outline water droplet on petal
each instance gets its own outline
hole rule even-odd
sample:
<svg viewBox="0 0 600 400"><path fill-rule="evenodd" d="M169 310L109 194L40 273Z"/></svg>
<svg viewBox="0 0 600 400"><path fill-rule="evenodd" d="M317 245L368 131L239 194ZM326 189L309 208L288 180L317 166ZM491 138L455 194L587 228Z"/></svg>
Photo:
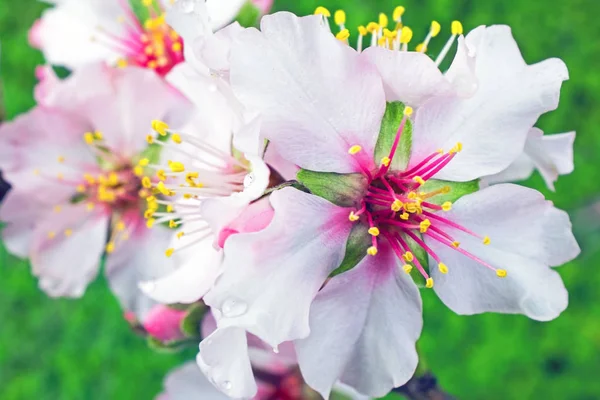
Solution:
<svg viewBox="0 0 600 400"><path fill-rule="evenodd" d="M221 383L219 386L223 391L228 391L232 388L232 384L230 381L226 380L222 382Z"/></svg>
<svg viewBox="0 0 600 400"><path fill-rule="evenodd" d="M277 346L273 348L273 352L276 354L279 354L279 349Z"/></svg>
<svg viewBox="0 0 600 400"><path fill-rule="evenodd" d="M251 186L254 181L255 178L253 173L250 173L245 176L243 184L245 189Z"/></svg>
<svg viewBox="0 0 600 400"><path fill-rule="evenodd" d="M246 312L248 307L246 303L238 299L226 299L221 308L221 313L222 311L224 317L232 318L237 317L242 315Z"/></svg>

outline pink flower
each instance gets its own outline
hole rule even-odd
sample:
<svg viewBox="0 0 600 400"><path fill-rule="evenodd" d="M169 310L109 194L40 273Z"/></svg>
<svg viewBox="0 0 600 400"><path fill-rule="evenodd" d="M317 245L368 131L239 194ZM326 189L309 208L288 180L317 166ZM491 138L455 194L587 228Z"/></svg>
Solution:
<svg viewBox="0 0 600 400"><path fill-rule="evenodd" d="M158 277L172 270L173 266L165 262L157 243L167 244L171 236L168 229L147 230L143 215L143 208L150 193L143 187L144 161L148 148L145 138L152 117L161 117L175 124L182 124L188 117L190 105L182 96L154 74L139 68L114 69L98 64L82 67L66 80L60 81L51 76L44 83L44 91L37 91L40 103L35 109L0 127L0 139L11 151L0 160L0 165L13 188L0 208L0 217L7 225L2 234L9 250L18 256L31 258L33 272L39 279L40 287L51 296L80 297L97 274L101 256L107 254L105 266L110 285L126 309L134 311L142 318L153 303L137 289L137 281Z"/></svg>
<svg viewBox="0 0 600 400"><path fill-rule="evenodd" d="M563 62L554 58L528 67L506 26L478 27L465 38L454 23L450 45L459 36L459 49L450 70L442 74L436 62L421 54L440 29L435 23L419 52L407 52L403 35L386 38L380 26L373 31L374 43L384 45L357 52L345 45L346 35L333 36L321 16L300 18L286 12L263 18L261 32L251 29L238 34L230 53L230 80L235 94L246 108L260 113L260 135L286 159L304 168L297 177L312 194L285 187L269 197L275 213L270 225L258 233L233 235L225 242L223 273L204 299L216 312L219 329L245 329L275 348L281 343L295 339L299 363L307 383L326 398L338 380L366 395L379 397L411 378L418 360L414 345L422 330L420 287L433 288L444 303L460 315L487 312L521 313L542 322L556 317L567 307L567 292L554 267L573 259L579 252L568 217L534 190L506 184L479 190L478 178L502 172L521 154L529 133L540 115L557 107L561 82L569 77ZM212 362L236 366L236 355L228 354ZM249 370L229 371L239 381L248 381ZM202 343L200 357L215 353L210 342Z"/></svg>
<svg viewBox="0 0 600 400"><path fill-rule="evenodd" d="M183 310L176 310L176 309L161 305L155 305L145 317L142 323L145 330L153 337L165 342L177 340L184 338L184 335L181 331L181 323L185 317L187 312Z"/></svg>

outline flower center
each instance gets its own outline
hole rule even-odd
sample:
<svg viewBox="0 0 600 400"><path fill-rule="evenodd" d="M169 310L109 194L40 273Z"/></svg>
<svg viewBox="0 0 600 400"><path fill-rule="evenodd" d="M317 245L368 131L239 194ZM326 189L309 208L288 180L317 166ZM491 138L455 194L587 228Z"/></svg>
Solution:
<svg viewBox="0 0 600 400"><path fill-rule="evenodd" d="M411 243L422 249L436 262L441 273L448 273L448 268L439 257L425 242L424 237L442 244L476 261L480 264L494 271L500 277L506 277L506 271L494 267L460 247L460 243L447 233L448 229L459 230L479 239L487 246L490 242L490 237L480 235L444 217L440 214L451 210L452 204L449 200L440 204L435 203L435 196L447 194L451 191L451 186L444 186L431 190L427 190L427 182L452 161L462 149L462 144L458 143L450 151L445 152L441 149L426 157L415 165L403 171L391 171L390 166L393 160L408 118L412 113L412 109L406 106L403 118L388 156L384 157L379 168L375 172L365 171L369 184L367 191L358 209L350 213L349 220L355 222L359 221L368 225L368 232L371 236L372 245L367 250L368 255L374 256L378 255L379 241L386 240L394 252L404 263L404 271L409 274L415 267L423 277L428 288L433 287L433 279L411 249ZM358 146L352 146L348 152L356 157L363 150Z"/></svg>
<svg viewBox="0 0 600 400"><path fill-rule="evenodd" d="M154 176L147 176L142 179L142 185L152 193L147 199L147 208L145 215L149 229L158 224L167 224L172 229L178 229L176 236L181 243L180 247L167 249L166 254L169 258L174 252L187 248L212 235L209 225L201 213L200 206L204 199L214 197L226 197L234 193L241 192L253 182L253 176L249 164L220 149L208 142L191 135L171 131L166 123L154 120L152 126L157 135L148 135L147 140L150 144L157 144L170 154L177 156L179 160L169 160L166 165L159 164L153 165L144 159L140 161L142 167L154 171Z"/></svg>
<svg viewBox="0 0 600 400"><path fill-rule="evenodd" d="M123 67L133 65L155 70L159 75L164 76L176 65L183 61L183 42L180 36L165 23L165 11L159 2L154 0L141 0L146 9L147 18L140 22L138 18L125 0L120 0L125 15L120 16L118 21L125 27L125 35L115 35L101 28L97 28L101 35L93 38L122 55L116 66Z"/></svg>
<svg viewBox="0 0 600 400"><path fill-rule="evenodd" d="M400 51L408 51L410 43L413 37L413 30L402 22L405 11L404 6L397 6L392 13L392 22L391 24L389 16L384 13L380 14L377 21L373 21L364 26L359 26L358 31L358 36L356 44L356 48L360 53L366 45L374 46ZM463 25L458 21L451 22L451 36L446 43L435 60L436 64L439 66L447 55L458 35L463 34ZM341 41L349 44L351 33L346 27L346 14L343 10L339 10L334 13L334 22L339 29L336 37ZM418 52L426 53L432 39L439 35L442 26L436 21L432 21L430 28L423 41L418 44L414 49ZM330 11L324 7L317 7L314 14L323 16L324 23L329 26ZM370 37L370 43L366 42Z"/></svg>

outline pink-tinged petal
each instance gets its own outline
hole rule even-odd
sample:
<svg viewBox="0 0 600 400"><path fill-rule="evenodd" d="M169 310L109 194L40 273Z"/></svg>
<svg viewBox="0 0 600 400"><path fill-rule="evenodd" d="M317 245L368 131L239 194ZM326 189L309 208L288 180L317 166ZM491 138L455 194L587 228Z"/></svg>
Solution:
<svg viewBox="0 0 600 400"><path fill-rule="evenodd" d="M398 259L388 246L380 246L380 251L376 257L367 256L353 269L330 280L316 297L311 308L310 322L311 332L308 338L296 341L296 346L300 368L307 383L326 399L338 380L361 393L376 397L381 397L405 383L414 375L418 360L415 344L422 330L421 301L418 289L410 277L402 271Z"/></svg>
<svg viewBox="0 0 600 400"><path fill-rule="evenodd" d="M234 20L237 16L242 7L248 0L206 0L206 7L210 17L211 25L214 30L220 29Z"/></svg>
<svg viewBox="0 0 600 400"><path fill-rule="evenodd" d="M352 224L348 219L348 210L332 204L321 198L290 188L286 188L271 194L271 202L275 215L270 225L258 233L232 235L225 244L224 272L213 288L205 297L206 303L220 312L219 326L240 326L259 337L273 347L287 341L308 336L310 330L308 322L310 304L328 275L338 267L344 256L346 244Z"/></svg>
<svg viewBox="0 0 600 400"><path fill-rule="evenodd" d="M204 62L212 71L217 71L221 74L225 75L229 74L230 66L230 54L233 41L237 35L238 35L245 30L239 23L235 22L220 30L216 33L206 38L206 39L198 50L201 54Z"/></svg>
<svg viewBox="0 0 600 400"><path fill-rule="evenodd" d="M54 2L56 7L46 10L34 27L34 36L36 47L40 48L44 54L48 63L62 65L71 68L76 68L92 62L103 61L114 62L125 52L122 47L112 45L112 41L103 31L110 35L121 37L127 37L126 24L119 23L120 17L125 13L120 0L64 0L66 1Z"/></svg>
<svg viewBox="0 0 600 400"><path fill-rule="evenodd" d="M129 237L126 241L116 241L114 252L107 256L105 268L105 273L112 291L119 300L123 309L134 312L139 320L144 320L148 312L155 306L156 302L148 297L139 287L140 282L161 278L175 271L175 264L173 260L166 257L165 252L169 245L173 235L171 230L158 227L151 229L147 228L144 221L137 215L138 211L133 211L123 216L122 220L125 224Z"/></svg>
<svg viewBox="0 0 600 400"><path fill-rule="evenodd" d="M297 174L300 168L296 165L283 158L275 149L269 146L264 156L264 161L278 174L282 177L284 181L287 181L296 179Z"/></svg>
<svg viewBox="0 0 600 400"><path fill-rule="evenodd" d="M188 313L184 310L179 310L163 305L155 305L146 315L142 322L144 329L153 337L165 342L183 339L185 336L181 330L180 325Z"/></svg>
<svg viewBox="0 0 600 400"><path fill-rule="evenodd" d="M529 131L540 115L557 107L562 81L569 79L565 64L560 59L551 59L529 66L524 61L508 27L504 26L493 26L488 28L478 28L466 37L466 43L470 50L476 53L475 70L478 81L478 90L470 98L449 97L430 100L417 111L414 128L411 166L421 161L426 157L441 148L447 151L460 142L464 150L435 176L440 179L456 181L466 181L497 173L508 167L522 151Z"/></svg>
<svg viewBox="0 0 600 400"><path fill-rule="evenodd" d="M242 233L248 233L260 231L267 227L273 219L274 212L267 197L263 199L239 209L239 213L235 216L229 215L227 210L229 202L225 201L220 202L215 199L206 201L203 205L203 211L204 215L210 215L206 219L211 225L214 231L218 233L215 245L219 248L223 248L226 241L232 235ZM218 214L206 214L211 213L223 212L223 215L228 215L228 219L224 219Z"/></svg>
<svg viewBox="0 0 600 400"><path fill-rule="evenodd" d="M66 107L89 121L93 129L102 132L106 145L123 156L132 156L147 147L145 137L151 130L152 120L158 119L170 124L175 129L181 128L189 118L192 110L190 103L178 92L151 70L134 67L116 69L101 65L92 65L78 69L65 81L60 91L56 93L54 105L62 108ZM71 99L71 103L64 102Z"/></svg>
<svg viewBox="0 0 600 400"><path fill-rule="evenodd" d="M34 92L35 98L38 104L46 104L47 98L51 96L57 84L60 84L60 80L55 73L52 67L48 65L38 66L35 71L36 77L38 79L38 83L35 87Z"/></svg>
<svg viewBox="0 0 600 400"><path fill-rule="evenodd" d="M378 47L370 47L361 54L376 66L383 80L387 101L399 101L414 107L418 107L432 97L450 93L451 87L433 60L425 54L416 52L401 52Z"/></svg>
<svg viewBox="0 0 600 400"><path fill-rule="evenodd" d="M222 271L222 252L214 248L214 236L210 235L187 249L175 252L173 256L175 262L179 267L172 273L162 278L158 279L145 281L140 283L140 289L148 296L161 303L167 304L182 303L187 304L195 302L204 296L207 291L212 287L215 281ZM163 253L159 257L165 259L164 248L158 248Z"/></svg>
<svg viewBox="0 0 600 400"><path fill-rule="evenodd" d="M165 400L191 400L195 399L210 400L226 400L230 398L219 391L203 376L201 371L196 363L192 362L188 362L182 366L175 369L168 374L164 382L165 391L156 399Z"/></svg>
<svg viewBox="0 0 600 400"><path fill-rule="evenodd" d="M262 32L250 28L237 36L231 55L231 81L234 90L241 100L250 110L260 112L262 117L262 134L283 157L300 166L309 170L345 173L361 171L357 158L347 153L353 145L362 146L362 164L365 169L373 166L372 154L378 137L381 119L385 109L385 96L381 81L374 66L352 49L335 38L323 23L320 16L297 17L289 13L283 12L263 17L261 25Z"/></svg>
<svg viewBox="0 0 600 400"><path fill-rule="evenodd" d="M246 399L251 398L257 393L257 386L253 376L252 368L248 355L248 347L246 333L243 329L235 327L219 328L200 343L200 351L197 357L197 362L202 371L213 385L231 398L238 399Z"/></svg>
<svg viewBox="0 0 600 400"><path fill-rule="evenodd" d="M458 37L457 51L451 66L445 74L446 79L450 82L456 95L460 97L465 97L467 98L475 94L478 88L478 79L476 73L476 62L477 58L474 49L469 49L463 36Z"/></svg>
<svg viewBox="0 0 600 400"><path fill-rule="evenodd" d="M571 224L566 213L557 209L539 193L531 189L510 184L499 184L463 197L454 204L451 211L444 213L444 217L482 235L488 235L491 240L490 245L485 245L482 240L449 227L443 229L461 243L460 247L496 268L508 271L505 278L496 277L496 273L470 258L449 247L442 245L425 234L425 242L434 250L449 269L448 274L441 274L435 266L435 262L430 259L432 275L435 282L434 288L444 303L459 314L471 314L487 312L521 313L538 320L549 320L558 316L567 306L567 292L559 275L548 267L560 265L576 257L580 250L571 231Z"/></svg>
<svg viewBox="0 0 600 400"><path fill-rule="evenodd" d="M40 287L49 295L55 297L61 296L74 297L79 297L83 295L87 286L95 277L98 271L101 256L104 250L108 225L108 216L98 213L88 211L85 204L65 205L60 213L51 213L42 220L36 228L31 248L31 262L34 275L38 277Z"/></svg>
<svg viewBox="0 0 600 400"><path fill-rule="evenodd" d="M542 131L534 127L530 132L523 152L516 161L505 170L495 175L484 178L485 183L489 184L494 183L515 181L527 179L537 169L544 179L549 189L554 190L554 184L560 175L570 174L574 170L573 155L573 145L575 138L575 132L571 132L558 134L544 135Z"/></svg>
<svg viewBox="0 0 600 400"><path fill-rule="evenodd" d="M2 229L2 241L10 253L19 257L24 258L28 256L34 230L36 225L45 213L51 212L28 194L12 189L5 197L0 205L0 220L8 225Z"/></svg>

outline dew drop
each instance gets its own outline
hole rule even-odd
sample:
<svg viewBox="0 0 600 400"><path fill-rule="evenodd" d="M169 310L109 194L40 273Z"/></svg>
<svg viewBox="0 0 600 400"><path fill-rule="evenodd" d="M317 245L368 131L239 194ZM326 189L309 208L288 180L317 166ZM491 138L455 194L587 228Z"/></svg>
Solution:
<svg viewBox="0 0 600 400"><path fill-rule="evenodd" d="M248 307L246 303L240 300L236 299L227 299L223 304L221 310L224 316L230 318L240 316L246 312Z"/></svg>
<svg viewBox="0 0 600 400"><path fill-rule="evenodd" d="M243 184L245 189L251 186L254 181L255 178L253 173L250 173L245 176Z"/></svg>
<svg viewBox="0 0 600 400"><path fill-rule="evenodd" d="M273 352L276 354L279 354L279 349L277 346L273 348Z"/></svg>
<svg viewBox="0 0 600 400"><path fill-rule="evenodd" d="M230 381L226 380L220 383L222 384L218 385L220 386L221 390L227 391L231 390L232 386L232 383Z"/></svg>

